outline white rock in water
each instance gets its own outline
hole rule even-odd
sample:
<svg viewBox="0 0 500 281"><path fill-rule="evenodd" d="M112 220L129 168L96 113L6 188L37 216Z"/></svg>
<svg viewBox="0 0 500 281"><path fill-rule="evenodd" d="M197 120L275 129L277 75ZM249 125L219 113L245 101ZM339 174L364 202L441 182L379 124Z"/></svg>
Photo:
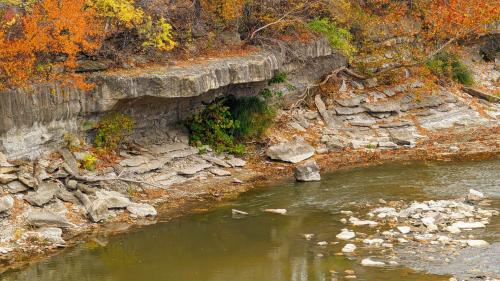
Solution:
<svg viewBox="0 0 500 281"><path fill-rule="evenodd" d="M321 241L316 244L319 246L327 246L328 244L328 242L326 241Z"/></svg>
<svg viewBox="0 0 500 281"><path fill-rule="evenodd" d="M469 193L467 196L467 200L472 201L480 201L484 199L485 197L483 193L479 191L472 189L471 190L470 188Z"/></svg>
<svg viewBox="0 0 500 281"><path fill-rule="evenodd" d="M268 209L264 210L265 212L284 215L287 213L287 210L285 209Z"/></svg>
<svg viewBox="0 0 500 281"><path fill-rule="evenodd" d="M384 241L383 239L377 238L375 239L364 239L363 242L364 244L371 245L378 245L383 243Z"/></svg>
<svg viewBox="0 0 500 281"><path fill-rule="evenodd" d="M248 215L248 213L246 212L235 209L232 209L232 215Z"/></svg>
<svg viewBox="0 0 500 281"><path fill-rule="evenodd" d="M356 236L354 232L346 229L342 229L341 233L340 233L335 237L342 240L348 240L354 238Z"/></svg>
<svg viewBox="0 0 500 281"><path fill-rule="evenodd" d="M342 248L342 252L347 253L351 253L355 251L357 247L353 244L347 244Z"/></svg>
<svg viewBox="0 0 500 281"><path fill-rule="evenodd" d="M485 247L489 246L489 243L483 240L467 240L467 245L471 247Z"/></svg>
<svg viewBox="0 0 500 281"><path fill-rule="evenodd" d="M309 241L310 240L316 235L313 234L305 234L303 235L305 239Z"/></svg>
<svg viewBox="0 0 500 281"><path fill-rule="evenodd" d="M455 222L457 223L453 223L452 226L461 229L468 229L481 228L485 228L485 226L483 223L479 222Z"/></svg>
<svg viewBox="0 0 500 281"><path fill-rule="evenodd" d="M451 240L452 239L447 236L442 235L440 236L439 236L437 240L442 243L445 244L450 242Z"/></svg>
<svg viewBox="0 0 500 281"><path fill-rule="evenodd" d="M432 217L425 217L421 219L422 223L427 226L432 225L435 223L435 219Z"/></svg>
<svg viewBox="0 0 500 281"><path fill-rule="evenodd" d="M361 265L371 267L380 267L385 266L385 264L384 262L371 260L370 258L366 258L361 261Z"/></svg>
<svg viewBox="0 0 500 281"><path fill-rule="evenodd" d="M366 226L364 225L374 226L378 225L378 222L366 220L359 220L358 218L352 217L348 220L355 226Z"/></svg>
<svg viewBox="0 0 500 281"><path fill-rule="evenodd" d="M402 234L406 234L410 232L411 232L411 228L408 226L398 226L397 228Z"/></svg>
<svg viewBox="0 0 500 281"><path fill-rule="evenodd" d="M447 231L453 234L457 234L461 232L461 231L458 227L452 226L448 226L444 229Z"/></svg>

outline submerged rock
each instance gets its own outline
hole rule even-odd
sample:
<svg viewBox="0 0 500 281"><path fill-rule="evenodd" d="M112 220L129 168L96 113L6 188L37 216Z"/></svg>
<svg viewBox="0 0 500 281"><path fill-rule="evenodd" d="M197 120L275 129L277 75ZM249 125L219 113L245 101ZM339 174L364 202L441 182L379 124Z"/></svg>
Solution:
<svg viewBox="0 0 500 281"><path fill-rule="evenodd" d="M372 260L371 258L366 258L361 261L361 265L369 267L381 267L385 266L385 264L384 262Z"/></svg>
<svg viewBox="0 0 500 281"><path fill-rule="evenodd" d="M316 162L313 159L302 164L295 167L294 174L296 180L302 182L319 181L321 180L320 169Z"/></svg>
<svg viewBox="0 0 500 281"><path fill-rule="evenodd" d="M489 246L489 243L483 240L467 240L467 245L471 247L485 247Z"/></svg>

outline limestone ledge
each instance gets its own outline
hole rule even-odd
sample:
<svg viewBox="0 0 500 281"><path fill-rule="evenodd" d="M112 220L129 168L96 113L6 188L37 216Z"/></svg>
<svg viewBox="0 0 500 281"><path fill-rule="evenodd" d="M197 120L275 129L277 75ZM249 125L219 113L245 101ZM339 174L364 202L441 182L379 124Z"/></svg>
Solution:
<svg viewBox="0 0 500 281"><path fill-rule="evenodd" d="M184 115L193 108L185 108L186 101L229 86L263 82L273 77L278 70L290 70L290 65L305 64L309 61L323 57L334 57L339 64L346 64L345 58L334 53L325 39L319 39L309 43L292 43L294 58L277 48L260 51L246 56L214 59L206 62L184 66L169 66L143 69L131 71L105 72L92 74L89 78L96 84L93 90L85 92L71 87L58 85L36 85L29 92L19 89L0 93L0 150L11 158L28 157L36 157L43 148L61 141L65 132L73 132L81 121L117 108L121 101L138 101L145 98L152 99L161 99L168 117ZM141 111L146 108L140 108L134 111ZM179 121L172 119L172 123ZM170 104L183 104L173 106Z"/></svg>

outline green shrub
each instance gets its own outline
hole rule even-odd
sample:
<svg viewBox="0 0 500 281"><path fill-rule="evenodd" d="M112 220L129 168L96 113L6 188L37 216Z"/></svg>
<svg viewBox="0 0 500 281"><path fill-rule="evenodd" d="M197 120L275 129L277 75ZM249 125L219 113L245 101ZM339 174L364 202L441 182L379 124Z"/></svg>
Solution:
<svg viewBox="0 0 500 281"><path fill-rule="evenodd" d="M474 83L472 74L465 64L461 61L457 55L445 52L437 54L433 59L427 61L425 65L430 70L436 75L443 77L451 78L456 81L462 84L469 86Z"/></svg>
<svg viewBox="0 0 500 281"><path fill-rule="evenodd" d="M316 18L307 24L308 28L312 30L320 33L324 35L328 39L330 44L333 49L339 50L345 54L348 58L352 58L355 52L356 52L356 48L352 44L352 40L353 38L349 30L342 28L338 27L335 23L326 18Z"/></svg>
<svg viewBox="0 0 500 281"><path fill-rule="evenodd" d="M194 116L187 122L187 126L190 131L190 141L191 145L199 147L203 145L210 145L217 153L226 152L232 153L240 155L245 153L245 149L243 142L253 139L260 138L271 124L275 114L275 110L268 103L268 99L261 97L248 97L238 98L231 96L224 98L218 99L210 104L206 105L202 111Z"/></svg>
<svg viewBox="0 0 500 281"><path fill-rule="evenodd" d="M226 99L218 99L210 104L206 105L204 109L199 113L193 116L188 122L188 128L190 131L190 141L191 145L199 147L205 144L210 146L217 152L231 152L234 147L234 131L239 128L239 123L233 120L228 106L225 105Z"/></svg>
<svg viewBox="0 0 500 281"><path fill-rule="evenodd" d="M270 85L282 83L287 81L288 77L286 72L278 72L275 76L268 81L268 85Z"/></svg>
<svg viewBox="0 0 500 281"><path fill-rule="evenodd" d="M105 116L98 122L94 126L97 132L94 141L94 145L99 148L109 149L114 150L118 148L118 147L125 138L125 137L131 133L134 127L134 122L131 117L124 115L120 113L112 113Z"/></svg>
<svg viewBox="0 0 500 281"><path fill-rule="evenodd" d="M239 141L243 141L260 138L271 125L275 116L275 109L268 104L268 99L260 97L251 97L235 98L233 97L227 100L230 108L231 114L235 120L239 123L239 127L235 131L235 136Z"/></svg>

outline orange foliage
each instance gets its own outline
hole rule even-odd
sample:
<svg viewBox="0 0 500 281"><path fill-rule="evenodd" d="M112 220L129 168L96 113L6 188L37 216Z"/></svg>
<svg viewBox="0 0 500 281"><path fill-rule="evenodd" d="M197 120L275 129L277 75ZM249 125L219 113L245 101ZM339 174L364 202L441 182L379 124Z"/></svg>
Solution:
<svg viewBox="0 0 500 281"><path fill-rule="evenodd" d="M241 16L243 7L245 0L202 0L201 2L203 9L211 13L216 15L222 19L226 21L230 21L235 19Z"/></svg>
<svg viewBox="0 0 500 281"><path fill-rule="evenodd" d="M23 86L32 77L47 79L52 79L62 73L64 68L75 68L76 56L81 52L92 52L98 48L102 39L103 26L97 19L95 11L87 7L84 0L44 0L34 5L31 11L20 18L20 22L12 26L0 25L0 89L12 86ZM54 59L55 55L63 59Z"/></svg>

